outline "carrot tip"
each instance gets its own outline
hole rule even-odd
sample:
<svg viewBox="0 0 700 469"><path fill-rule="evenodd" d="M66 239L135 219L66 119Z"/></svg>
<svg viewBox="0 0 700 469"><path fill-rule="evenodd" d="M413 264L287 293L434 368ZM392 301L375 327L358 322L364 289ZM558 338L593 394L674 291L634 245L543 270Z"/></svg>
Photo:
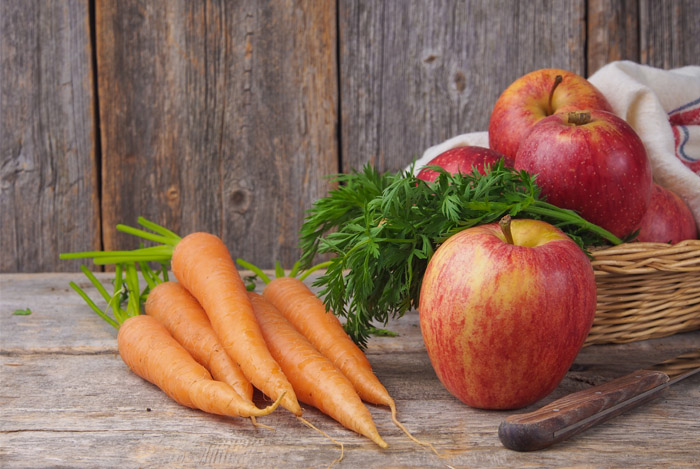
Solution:
<svg viewBox="0 0 700 469"><path fill-rule="evenodd" d="M253 425L258 428L262 428L273 431L276 431L276 428L257 422L256 417L251 415L250 419Z"/></svg>
<svg viewBox="0 0 700 469"><path fill-rule="evenodd" d="M341 452L340 456L329 464L329 468L343 460L344 454L344 447L343 443L338 441L334 439L329 435L315 426L310 422L302 417L297 418L305 425L314 430L318 432L327 438L332 442L340 446L340 450Z"/></svg>
<svg viewBox="0 0 700 469"><path fill-rule="evenodd" d="M421 446L428 447L437 457L441 458L445 458L448 456L439 453L436 449L431 443L422 441L413 436L405 426L398 420L397 416L397 412L395 404L393 400L389 403L393 423L405 433L409 439L410 439L415 443Z"/></svg>
<svg viewBox="0 0 700 469"><path fill-rule="evenodd" d="M280 404L286 393L286 391L281 393L281 394L274 403L266 407L261 409L257 409L251 417L264 416L269 414L278 408Z"/></svg>

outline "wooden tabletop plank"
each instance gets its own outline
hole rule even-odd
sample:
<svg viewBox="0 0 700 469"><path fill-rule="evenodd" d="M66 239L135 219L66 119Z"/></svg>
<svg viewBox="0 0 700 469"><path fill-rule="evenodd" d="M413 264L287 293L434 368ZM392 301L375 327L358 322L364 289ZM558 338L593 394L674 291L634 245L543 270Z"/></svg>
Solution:
<svg viewBox="0 0 700 469"><path fill-rule="evenodd" d="M67 285L71 279L82 284L81 274L0 274L0 459L2 467L318 467L325 467L340 455L337 445L304 426L289 413L281 410L259 420L276 430L256 428L247 420L214 416L180 406L155 387L131 373L118 356L115 331L89 310ZM452 397L435 377L421 339L417 313L412 312L388 325L400 336L370 339L367 354L375 372L396 400L400 419L419 438L433 443L447 458L441 459L411 442L392 424L387 409L369 405L370 411L389 448L384 451L309 406L303 406L305 418L345 445L345 456L339 467L420 467L625 466L678 466L695 464L700 455L700 375L675 384L666 396L542 452L519 453L504 449L497 438L497 426L510 413L471 409ZM601 345L584 348L567 376L550 396L523 411L532 410L567 394L622 375L637 368L668 358L700 343L700 331L624 345ZM30 307L30 316L13 316L13 310ZM259 405L264 403L262 395L256 395ZM106 283L109 274L99 275Z"/></svg>

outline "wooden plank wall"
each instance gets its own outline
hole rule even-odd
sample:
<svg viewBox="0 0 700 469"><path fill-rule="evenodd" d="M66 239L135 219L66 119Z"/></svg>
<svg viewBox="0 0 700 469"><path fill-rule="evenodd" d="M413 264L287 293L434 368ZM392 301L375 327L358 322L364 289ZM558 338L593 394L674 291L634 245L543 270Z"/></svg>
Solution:
<svg viewBox="0 0 700 469"><path fill-rule="evenodd" d="M486 129L490 110L501 91L516 78L533 69L558 66L588 76L610 60L629 59L666 69L700 62L700 3L695 0L595 0L581 1L447 0L384 2L369 0L306 1L210 0L198 2L183 0L0 0L0 272L75 271L80 263L57 260L60 252L90 249L135 247L135 240L114 232L115 223L134 223L140 214L182 233L205 229L221 236L234 254L269 268L278 259L287 267L297 258L296 237L306 209L330 188L326 175L372 162L383 170L400 170L427 147L459 133Z"/></svg>

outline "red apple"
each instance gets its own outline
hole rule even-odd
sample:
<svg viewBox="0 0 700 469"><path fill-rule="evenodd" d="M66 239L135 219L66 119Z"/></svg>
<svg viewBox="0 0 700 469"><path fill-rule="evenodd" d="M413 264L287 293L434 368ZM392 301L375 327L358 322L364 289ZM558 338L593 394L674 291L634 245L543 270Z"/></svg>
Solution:
<svg viewBox="0 0 700 469"><path fill-rule="evenodd" d="M527 135L534 125L542 119L554 113L588 109L598 109L612 112L612 108L605 97L586 79L574 73L558 69L541 69L527 74L513 82L499 97L491 114L488 128L489 138L489 147L514 159L520 143ZM559 75L561 80L556 80Z"/></svg>
<svg viewBox="0 0 700 469"><path fill-rule="evenodd" d="M698 235L695 221L692 212L682 199L675 193L657 184L653 184L649 208L642 219L637 240L644 242L658 242L674 244L685 239L696 239Z"/></svg>
<svg viewBox="0 0 700 469"><path fill-rule="evenodd" d="M449 392L469 406L487 409L517 409L538 401L556 388L573 362L590 330L596 307L596 287L593 269L586 255L567 235L548 223L532 220L512 220L509 240L507 228L494 223L467 229L451 237L436 250L426 269L420 294L419 307L420 326L428 354L437 376Z"/></svg>
<svg viewBox="0 0 700 469"><path fill-rule="evenodd" d="M474 168L484 175L484 166L491 166L503 159L506 166L513 167L513 160L491 149L477 146L464 146L455 148L445 151L434 158L426 165L435 166L439 166L452 174L460 172L464 174L471 174ZM438 177L439 173L431 169L425 168L418 173L417 178L430 182L434 181Z"/></svg>
<svg viewBox="0 0 700 469"><path fill-rule="evenodd" d="M537 175L535 182L539 185L548 202L563 208L573 209L587 220L604 228L619 237L624 237L636 230L649 205L652 185L651 168L643 143L629 124L611 113L593 110L554 114L540 121L520 145L515 161L515 168Z"/></svg>

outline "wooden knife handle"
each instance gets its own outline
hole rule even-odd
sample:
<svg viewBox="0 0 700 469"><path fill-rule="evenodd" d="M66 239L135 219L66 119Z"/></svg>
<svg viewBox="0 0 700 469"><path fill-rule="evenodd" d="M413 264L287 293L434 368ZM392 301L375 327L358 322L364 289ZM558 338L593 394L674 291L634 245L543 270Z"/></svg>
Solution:
<svg viewBox="0 0 700 469"><path fill-rule="evenodd" d="M661 386L669 381L669 377L661 372L645 370L640 370L604 384L568 395L530 413L508 416L499 427L499 438L505 447L518 451L529 451L542 449L575 435L594 425L608 420L629 409L636 407L656 398L666 391L667 386Z"/></svg>

